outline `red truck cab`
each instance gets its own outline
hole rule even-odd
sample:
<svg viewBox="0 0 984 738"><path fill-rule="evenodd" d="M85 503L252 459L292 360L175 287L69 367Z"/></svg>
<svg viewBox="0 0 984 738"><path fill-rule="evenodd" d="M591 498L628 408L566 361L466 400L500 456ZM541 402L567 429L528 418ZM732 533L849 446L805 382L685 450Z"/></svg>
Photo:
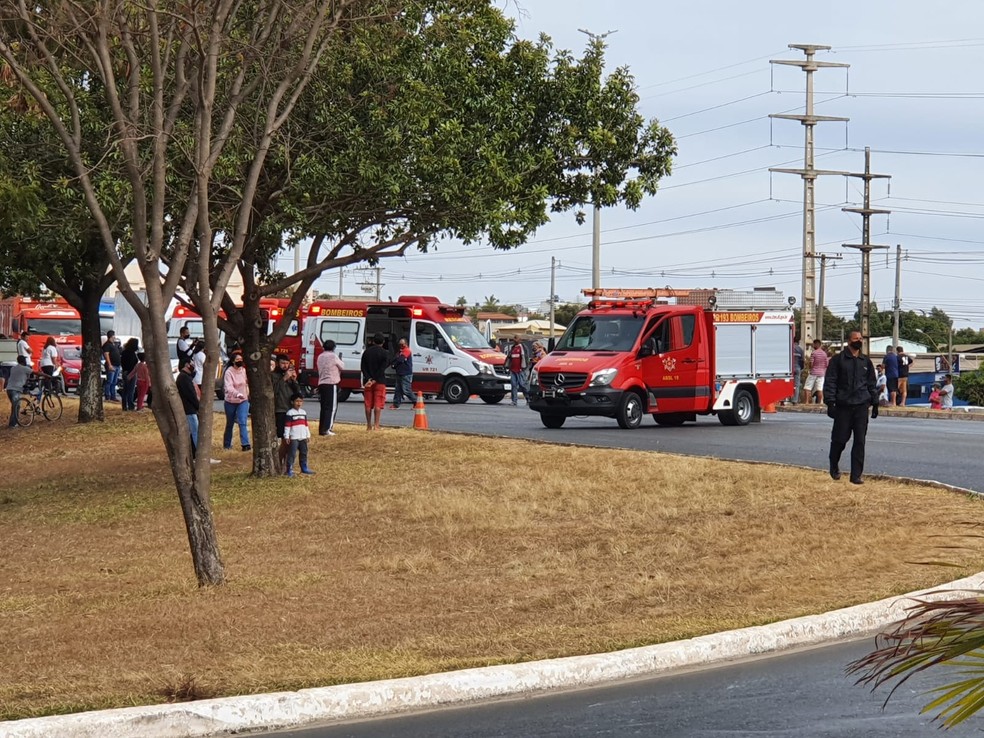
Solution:
<svg viewBox="0 0 984 738"><path fill-rule="evenodd" d="M761 410L793 394L792 369L793 315L791 309L716 310L713 305L660 303L656 300L618 299L593 301L586 310L578 314L552 351L533 368L530 380L530 408L539 413L546 428L559 428L571 416L601 416L615 418L621 428L639 428L645 414L651 414L659 425L679 425L700 415L715 414L725 425L744 425L760 418Z"/></svg>

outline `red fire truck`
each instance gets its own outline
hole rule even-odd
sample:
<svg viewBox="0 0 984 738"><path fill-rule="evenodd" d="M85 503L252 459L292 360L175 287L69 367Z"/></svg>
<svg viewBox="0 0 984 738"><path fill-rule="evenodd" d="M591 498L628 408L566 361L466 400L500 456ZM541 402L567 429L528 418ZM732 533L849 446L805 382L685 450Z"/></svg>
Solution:
<svg viewBox="0 0 984 738"><path fill-rule="evenodd" d="M572 322L551 353L536 365L530 379L530 405L547 428L559 428L572 416L612 416L622 428L638 428L645 414L651 414L658 425L679 425L700 415L715 414L723 425L742 425L761 420L761 409L779 402L793 394L792 344L794 331L792 305L777 290L584 290L593 300Z"/></svg>
<svg viewBox="0 0 984 738"><path fill-rule="evenodd" d="M81 347L81 319L79 313L61 298L51 301L39 301L28 298L18 297L5 300L5 304L10 306L10 317L9 336L16 337L23 331L28 331L28 343L32 349L33 367L35 371L39 371L39 363L43 348L49 336L54 336L60 355L66 347Z"/></svg>
<svg viewBox="0 0 984 738"><path fill-rule="evenodd" d="M303 315L302 328L301 381L310 385L317 384L316 361L326 339L335 340L338 354L345 364L339 394L341 401L361 389L360 361L367 342L376 332L384 335L384 347L393 355L399 339L405 338L412 353L413 367L413 391L442 396L450 403L465 403L473 393L489 404L501 402L509 388L509 374L505 367L505 355L492 347L466 316L464 308L445 304L433 296L400 296L396 302L317 301L309 305Z"/></svg>

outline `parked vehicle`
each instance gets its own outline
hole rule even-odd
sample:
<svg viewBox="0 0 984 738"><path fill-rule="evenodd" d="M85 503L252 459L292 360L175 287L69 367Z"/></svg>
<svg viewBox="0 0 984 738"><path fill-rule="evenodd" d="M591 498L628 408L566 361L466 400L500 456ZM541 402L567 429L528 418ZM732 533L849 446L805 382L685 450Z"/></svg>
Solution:
<svg viewBox="0 0 984 738"><path fill-rule="evenodd" d="M360 366L362 353L371 337L377 333L384 335L384 348L394 356L399 339L406 338L413 358L413 391L435 396L440 395L451 404L464 403L475 393L487 404L500 403L509 389L509 374L505 367L505 355L493 348L466 316L464 308L445 304L434 296L401 296L394 302L316 301L307 307L302 316L301 382L312 386L317 384L316 361L326 339L334 340L345 366L338 395L343 402L353 392L361 392ZM387 383L396 383L392 376Z"/></svg>
<svg viewBox="0 0 984 738"><path fill-rule="evenodd" d="M615 418L621 428L639 428L645 414L651 414L659 425L680 425L701 415L715 414L723 425L742 425L761 420L761 410L793 395L792 346L794 331L792 305L777 290L744 291L720 290L672 291L677 304L668 304L664 290L585 290L593 298L587 309L578 314L552 351L531 372L530 405L547 428L560 428L569 416L601 416Z"/></svg>

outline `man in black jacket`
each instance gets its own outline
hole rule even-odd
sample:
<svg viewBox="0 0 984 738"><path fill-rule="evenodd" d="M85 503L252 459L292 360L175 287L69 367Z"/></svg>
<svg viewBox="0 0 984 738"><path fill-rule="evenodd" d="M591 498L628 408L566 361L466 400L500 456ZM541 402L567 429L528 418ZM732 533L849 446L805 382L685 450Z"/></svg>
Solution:
<svg viewBox="0 0 984 738"><path fill-rule="evenodd" d="M195 369L193 361L189 359L185 359L176 378L176 386L186 415L192 443L192 455L195 456L198 443L198 414L200 407L199 395L194 381Z"/></svg>
<svg viewBox="0 0 984 738"><path fill-rule="evenodd" d="M842 352L831 359L827 368L824 381L824 399L827 406L827 415L834 419L829 456L831 478L840 479L839 462L841 454L852 434L854 438L851 453L851 472L850 481L855 484L863 484L863 471L869 406L872 419L878 415L878 393L874 366L869 358L861 352L863 344L860 331L851 331L848 344Z"/></svg>

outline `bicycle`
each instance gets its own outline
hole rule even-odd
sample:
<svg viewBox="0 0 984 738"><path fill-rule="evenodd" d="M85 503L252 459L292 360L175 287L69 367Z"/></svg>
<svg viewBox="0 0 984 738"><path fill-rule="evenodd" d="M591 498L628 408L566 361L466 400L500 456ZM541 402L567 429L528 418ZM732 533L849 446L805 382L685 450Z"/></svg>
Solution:
<svg viewBox="0 0 984 738"><path fill-rule="evenodd" d="M17 424L22 427L29 427L33 422L36 415L40 414L50 421L56 421L62 416L63 410L62 400L56 383L61 384L60 375L60 366L54 376L43 375L31 379L25 387L25 391L19 400L16 418Z"/></svg>

